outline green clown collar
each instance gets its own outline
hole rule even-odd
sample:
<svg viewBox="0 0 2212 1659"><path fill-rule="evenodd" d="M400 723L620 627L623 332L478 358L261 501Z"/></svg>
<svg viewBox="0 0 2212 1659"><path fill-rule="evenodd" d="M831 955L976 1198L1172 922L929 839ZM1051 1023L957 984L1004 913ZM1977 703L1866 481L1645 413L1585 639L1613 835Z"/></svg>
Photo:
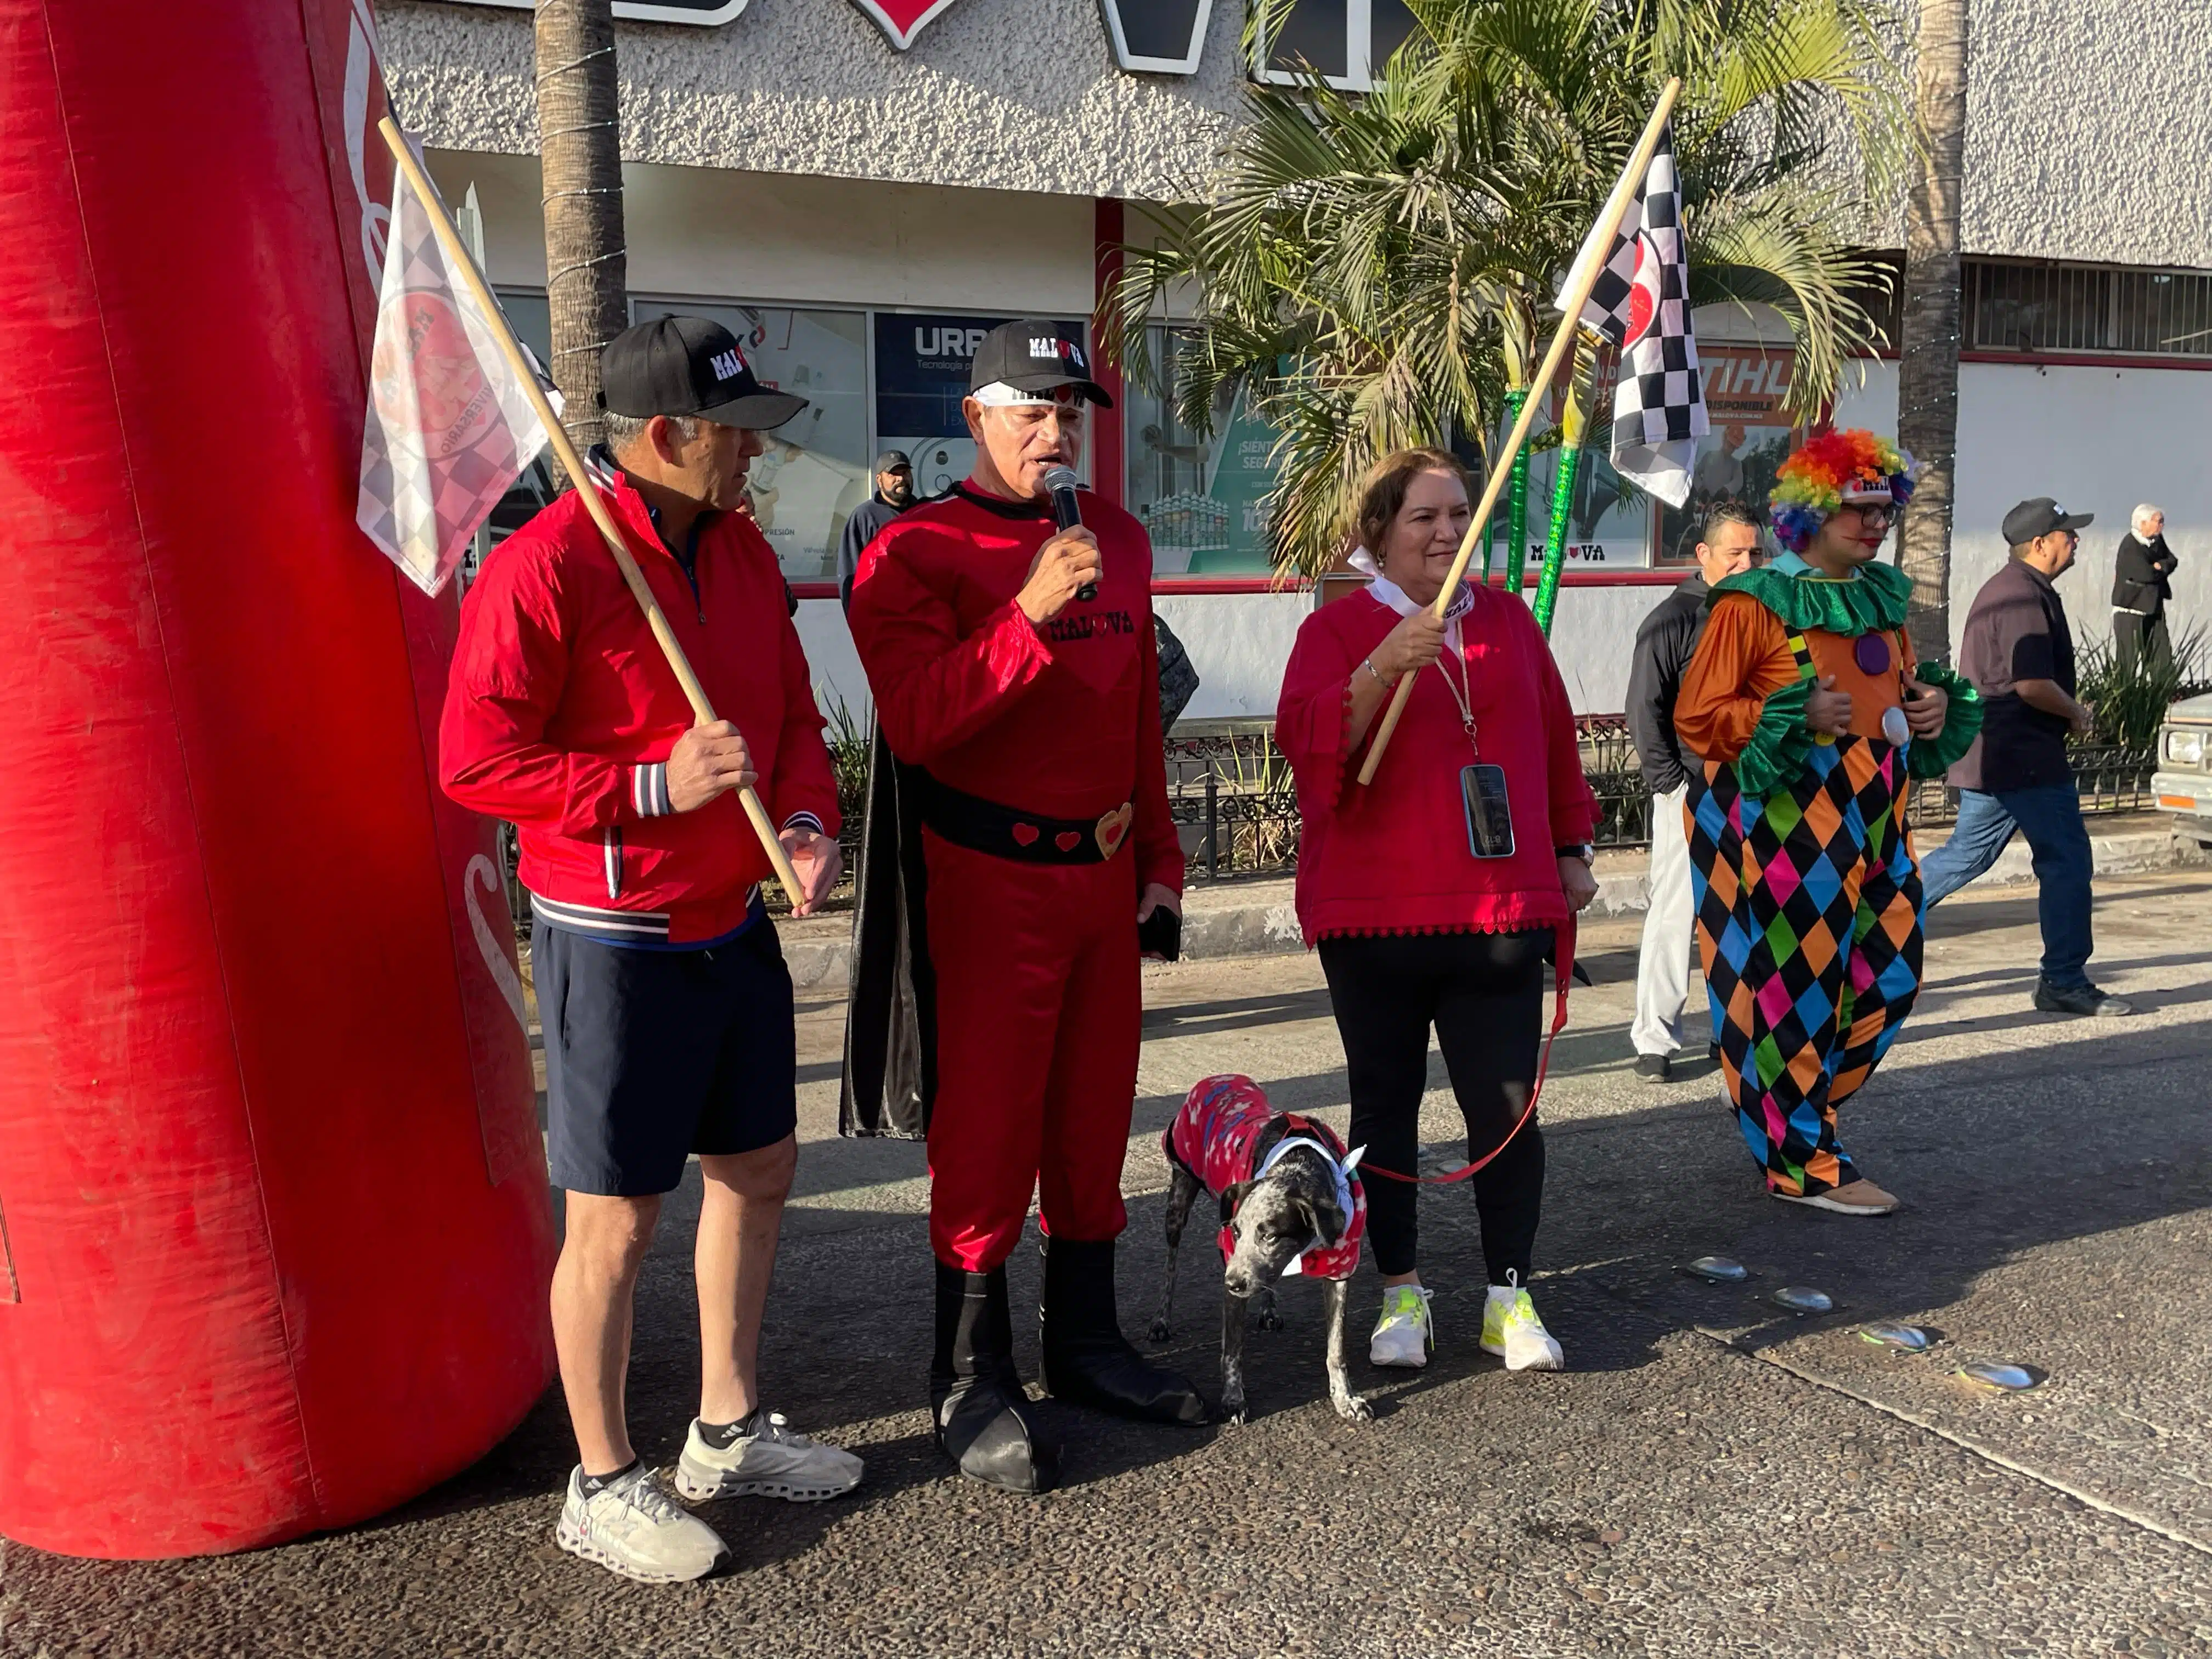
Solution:
<svg viewBox="0 0 2212 1659"><path fill-rule="evenodd" d="M1712 587L1707 605L1728 592L1745 592L1771 611L1792 631L1820 630L1847 638L1904 626L1911 586L1910 578L1894 566L1875 562L1861 566L1852 576L1840 579L1826 576L1796 554L1784 553L1767 565L1729 577Z"/></svg>

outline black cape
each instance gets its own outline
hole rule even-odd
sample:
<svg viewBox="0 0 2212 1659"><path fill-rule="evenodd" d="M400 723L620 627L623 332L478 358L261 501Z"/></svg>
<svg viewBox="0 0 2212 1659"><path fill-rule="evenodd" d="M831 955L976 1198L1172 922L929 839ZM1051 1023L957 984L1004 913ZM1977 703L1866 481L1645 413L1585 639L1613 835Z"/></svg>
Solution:
<svg viewBox="0 0 2212 1659"><path fill-rule="evenodd" d="M915 769L896 760L879 726L872 735L855 881L856 898L839 1128L842 1136L921 1139L927 1133L936 1085L934 986L927 941L925 868L919 826L919 779Z"/></svg>

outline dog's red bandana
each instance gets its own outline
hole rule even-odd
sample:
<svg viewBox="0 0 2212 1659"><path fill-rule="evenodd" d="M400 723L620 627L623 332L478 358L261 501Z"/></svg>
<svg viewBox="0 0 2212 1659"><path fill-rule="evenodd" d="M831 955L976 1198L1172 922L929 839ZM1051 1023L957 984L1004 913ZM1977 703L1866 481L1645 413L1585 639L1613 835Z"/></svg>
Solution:
<svg viewBox="0 0 2212 1659"><path fill-rule="evenodd" d="M1216 1198L1237 1182L1255 1179L1265 1168L1255 1168L1255 1150L1264 1131L1281 1115L1287 1128L1271 1157L1299 1140L1316 1144L1332 1163L1348 1218L1342 1236L1334 1245L1312 1244L1285 1269L1285 1276L1298 1274L1333 1279L1350 1279L1358 1264L1367 1208L1364 1190L1340 1139L1324 1123L1297 1114L1274 1114L1262 1089L1248 1076L1231 1074L1207 1078L1194 1085L1161 1139L1164 1154L1200 1180ZM1234 1241L1225 1224L1218 1237L1224 1260L1233 1253Z"/></svg>

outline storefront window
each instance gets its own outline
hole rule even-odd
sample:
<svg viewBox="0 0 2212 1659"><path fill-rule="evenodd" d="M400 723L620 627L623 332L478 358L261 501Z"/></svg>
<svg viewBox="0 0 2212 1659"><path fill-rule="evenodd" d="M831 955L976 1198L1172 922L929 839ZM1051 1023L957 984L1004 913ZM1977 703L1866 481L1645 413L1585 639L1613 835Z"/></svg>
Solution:
<svg viewBox="0 0 2212 1659"><path fill-rule="evenodd" d="M753 372L765 386L806 397L809 405L784 427L763 434L765 451L750 464L748 489L756 518L790 580L834 579L837 542L845 520L870 491L866 320L861 313L750 306L638 301L632 303L635 321L678 313L704 316L729 328L741 343Z"/></svg>
<svg viewBox="0 0 2212 1659"><path fill-rule="evenodd" d="M1704 394L1713 430L1700 443L1693 466L1690 496L1682 508L1662 507L1656 564L1681 567L1694 562L1695 529L1708 505L1720 500L1737 501L1750 507L1765 525L1769 495L1778 468L1795 444L1797 432L1781 406L1791 386L1793 354L1753 347L1700 344Z"/></svg>
<svg viewBox="0 0 2212 1659"><path fill-rule="evenodd" d="M975 452L962 410L974 354L988 331L1010 319L939 314L878 313L873 317L875 347L875 410L878 451L895 449L906 453L913 463L915 490L924 499L941 495L971 473Z"/></svg>
<svg viewBox="0 0 2212 1659"><path fill-rule="evenodd" d="M1202 438L1176 419L1173 402L1130 386L1124 400L1127 463L1127 506L1146 526L1153 544L1155 574L1267 574L1271 571L1267 496L1275 477L1269 460L1274 430L1247 412L1241 395L1219 411L1211 438ZM1152 349L1168 382L1173 384L1175 354L1194 337L1189 331L1155 328Z"/></svg>
<svg viewBox="0 0 2212 1659"><path fill-rule="evenodd" d="M1651 520L1650 499L1616 474L1604 449L1595 442L1584 450L1577 470L1564 551L1565 569L1643 568L1647 564ZM1561 452L1556 447L1531 457L1528 495L1528 570L1540 568L1547 544L1551 523L1550 510Z"/></svg>

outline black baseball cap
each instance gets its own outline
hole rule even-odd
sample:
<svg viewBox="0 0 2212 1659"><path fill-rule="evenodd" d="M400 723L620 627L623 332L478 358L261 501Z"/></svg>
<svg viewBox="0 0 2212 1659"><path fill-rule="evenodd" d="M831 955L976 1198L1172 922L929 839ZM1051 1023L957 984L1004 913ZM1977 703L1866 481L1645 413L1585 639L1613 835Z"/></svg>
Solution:
<svg viewBox="0 0 2212 1659"><path fill-rule="evenodd" d="M2094 521L2094 514L2070 514L2051 497L2038 497L2021 501L2008 513L2002 522L2002 533L2008 546L2019 546L2056 531L2083 529Z"/></svg>
<svg viewBox="0 0 2212 1659"><path fill-rule="evenodd" d="M875 459L872 469L872 475L879 476L886 472L899 471L912 471L912 464L909 457L905 452L893 449L881 453Z"/></svg>
<svg viewBox="0 0 2212 1659"><path fill-rule="evenodd" d="M601 352L601 405L611 413L642 419L654 416L692 416L724 425L763 430L782 426L807 405L807 398L764 388L752 373L737 338L723 325L701 317L674 315L635 325L609 342Z"/></svg>
<svg viewBox="0 0 2212 1659"><path fill-rule="evenodd" d="M1004 324L988 333L971 359L970 393L999 383L1024 392L1046 392L1061 386L1074 386L1080 397L1103 408L1113 408L1112 399L1092 378L1082 325L1025 319Z"/></svg>

